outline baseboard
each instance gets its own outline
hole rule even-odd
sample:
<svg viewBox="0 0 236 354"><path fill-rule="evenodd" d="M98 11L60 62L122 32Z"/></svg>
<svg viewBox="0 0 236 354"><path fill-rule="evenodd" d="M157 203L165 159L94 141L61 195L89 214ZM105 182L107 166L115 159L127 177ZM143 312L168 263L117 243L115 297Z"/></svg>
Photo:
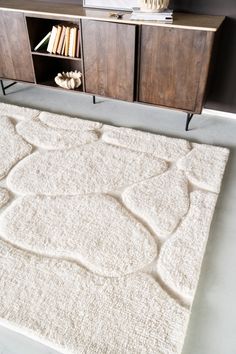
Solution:
<svg viewBox="0 0 236 354"><path fill-rule="evenodd" d="M222 111L207 109L203 109L202 114L210 115L215 116L216 116L224 118L236 119L236 113L231 113Z"/></svg>

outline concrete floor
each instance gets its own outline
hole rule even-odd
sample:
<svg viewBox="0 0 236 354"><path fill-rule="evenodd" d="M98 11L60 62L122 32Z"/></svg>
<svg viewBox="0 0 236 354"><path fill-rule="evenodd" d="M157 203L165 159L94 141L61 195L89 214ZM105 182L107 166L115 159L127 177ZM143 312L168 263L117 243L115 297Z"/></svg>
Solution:
<svg viewBox="0 0 236 354"><path fill-rule="evenodd" d="M8 90L8 96L0 96L0 101L71 115L82 117L120 126L126 126L175 137L181 137L197 142L225 146L231 149L230 158L224 179L221 193L217 204L199 284L194 304L183 352L182 354L236 354L236 308L235 304L236 294L236 202L236 120L203 115L194 117L190 125L191 131L184 132L185 117L183 113L146 106L126 103L98 98L98 103L94 106L90 96L21 84L17 84ZM22 336L0 327L0 354L53 354L57 352Z"/></svg>

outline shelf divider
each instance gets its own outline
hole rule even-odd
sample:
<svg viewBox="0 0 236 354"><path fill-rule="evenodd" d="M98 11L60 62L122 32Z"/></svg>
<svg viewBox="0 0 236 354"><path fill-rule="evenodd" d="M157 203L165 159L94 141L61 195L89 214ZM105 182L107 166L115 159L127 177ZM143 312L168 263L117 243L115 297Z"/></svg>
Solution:
<svg viewBox="0 0 236 354"><path fill-rule="evenodd" d="M66 56L61 55L57 54L52 54L45 51L31 51L32 56L33 55L44 56L55 58L58 58L65 59L81 61L82 60L81 58Z"/></svg>

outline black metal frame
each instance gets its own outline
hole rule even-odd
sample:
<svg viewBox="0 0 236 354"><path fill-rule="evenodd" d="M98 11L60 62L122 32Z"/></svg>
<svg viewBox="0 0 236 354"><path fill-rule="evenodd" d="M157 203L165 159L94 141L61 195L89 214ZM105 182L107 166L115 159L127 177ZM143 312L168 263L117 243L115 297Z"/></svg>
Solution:
<svg viewBox="0 0 236 354"><path fill-rule="evenodd" d="M4 86L3 82L4 81L0 79L1 88L2 88L3 95L6 95L6 90L17 83L18 82L13 82L10 84L6 86ZM185 131L189 131L189 126L190 122L192 119L194 114L192 113L187 113L187 117L186 122ZM94 95L92 96L93 102L93 104L96 104L96 96Z"/></svg>
<svg viewBox="0 0 236 354"><path fill-rule="evenodd" d="M187 113L187 117L186 122L185 131L189 131L189 125L194 115L193 113ZM96 104L96 96L94 95L92 96L93 102L93 104Z"/></svg>
<svg viewBox="0 0 236 354"><path fill-rule="evenodd" d="M194 114L192 113L187 113L186 125L185 130L185 131L189 131L189 126L190 122L192 119Z"/></svg>
<svg viewBox="0 0 236 354"><path fill-rule="evenodd" d="M10 84L6 86L4 86L3 82L4 81L0 79L0 82L3 95L6 95L6 90L17 83L18 82L13 82Z"/></svg>

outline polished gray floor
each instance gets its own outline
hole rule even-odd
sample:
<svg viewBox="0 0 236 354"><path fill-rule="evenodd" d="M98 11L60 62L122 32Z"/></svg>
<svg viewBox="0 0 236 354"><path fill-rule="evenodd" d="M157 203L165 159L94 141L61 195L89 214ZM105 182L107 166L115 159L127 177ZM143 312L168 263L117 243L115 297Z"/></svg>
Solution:
<svg viewBox="0 0 236 354"><path fill-rule="evenodd" d="M190 322L184 347L183 354L236 354L236 220L236 120L203 115L195 117L191 123L191 131L184 132L185 117L184 113L150 107L143 105L138 105L98 98L98 104L92 105L92 97L84 95L44 88L40 88L21 84L10 88L8 96L0 96L1 101L62 113L69 114L121 126L126 126L176 137L180 137L203 143L214 144L229 147L231 151L230 157L213 221L200 281L194 303ZM56 352L24 337L0 327L0 354L55 354Z"/></svg>

